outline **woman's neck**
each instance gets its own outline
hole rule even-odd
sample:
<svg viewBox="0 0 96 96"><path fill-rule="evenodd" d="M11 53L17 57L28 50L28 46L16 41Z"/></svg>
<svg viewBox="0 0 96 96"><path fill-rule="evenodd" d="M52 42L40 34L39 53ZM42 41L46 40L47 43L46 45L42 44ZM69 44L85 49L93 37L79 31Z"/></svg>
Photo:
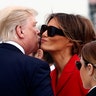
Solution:
<svg viewBox="0 0 96 96"><path fill-rule="evenodd" d="M70 53L70 52L65 51L64 53L64 51L62 52L58 51L60 52L54 52L50 53L54 61L58 74L59 78L64 68L72 56Z"/></svg>

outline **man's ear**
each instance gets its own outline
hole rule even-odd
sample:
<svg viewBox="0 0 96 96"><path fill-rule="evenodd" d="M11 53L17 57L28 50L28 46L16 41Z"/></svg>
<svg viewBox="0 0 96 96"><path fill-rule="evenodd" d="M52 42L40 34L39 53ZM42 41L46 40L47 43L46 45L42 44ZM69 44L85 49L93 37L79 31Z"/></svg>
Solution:
<svg viewBox="0 0 96 96"><path fill-rule="evenodd" d="M22 30L21 26L17 25L15 29L16 33L19 38L24 38L24 34Z"/></svg>

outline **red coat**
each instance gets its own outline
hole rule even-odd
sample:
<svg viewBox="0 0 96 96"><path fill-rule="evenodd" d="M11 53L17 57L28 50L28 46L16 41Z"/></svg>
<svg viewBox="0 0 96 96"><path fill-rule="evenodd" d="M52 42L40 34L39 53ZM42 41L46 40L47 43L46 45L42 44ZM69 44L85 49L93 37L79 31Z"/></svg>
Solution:
<svg viewBox="0 0 96 96"><path fill-rule="evenodd" d="M85 90L83 87L82 82L80 76L79 70L77 70L75 62L80 59L79 58L77 55L74 55L66 65L63 70L61 75L57 83L56 82L57 75L56 74L56 69L55 69L51 72L52 84L53 89L55 96L86 96L86 95L88 91L89 90Z"/></svg>

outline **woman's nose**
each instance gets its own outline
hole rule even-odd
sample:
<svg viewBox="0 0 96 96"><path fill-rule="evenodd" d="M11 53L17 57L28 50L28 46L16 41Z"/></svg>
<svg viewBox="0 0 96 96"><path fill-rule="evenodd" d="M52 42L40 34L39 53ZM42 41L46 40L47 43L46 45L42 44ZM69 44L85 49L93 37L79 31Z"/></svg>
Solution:
<svg viewBox="0 0 96 96"><path fill-rule="evenodd" d="M47 37L47 29L46 31L42 33L42 37Z"/></svg>

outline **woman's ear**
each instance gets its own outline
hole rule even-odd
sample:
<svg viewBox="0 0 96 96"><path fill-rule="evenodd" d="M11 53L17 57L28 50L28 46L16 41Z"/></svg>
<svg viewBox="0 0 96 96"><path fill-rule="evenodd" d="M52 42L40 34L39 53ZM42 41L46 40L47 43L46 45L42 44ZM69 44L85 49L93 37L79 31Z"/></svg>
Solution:
<svg viewBox="0 0 96 96"><path fill-rule="evenodd" d="M74 45L73 41L69 40L67 44L67 46L74 46Z"/></svg>
<svg viewBox="0 0 96 96"><path fill-rule="evenodd" d="M16 33L19 38L24 38L24 32L22 30L21 26L17 25L15 29Z"/></svg>
<svg viewBox="0 0 96 96"><path fill-rule="evenodd" d="M93 65L89 63L87 66L88 73L90 76L93 75L94 70Z"/></svg>

